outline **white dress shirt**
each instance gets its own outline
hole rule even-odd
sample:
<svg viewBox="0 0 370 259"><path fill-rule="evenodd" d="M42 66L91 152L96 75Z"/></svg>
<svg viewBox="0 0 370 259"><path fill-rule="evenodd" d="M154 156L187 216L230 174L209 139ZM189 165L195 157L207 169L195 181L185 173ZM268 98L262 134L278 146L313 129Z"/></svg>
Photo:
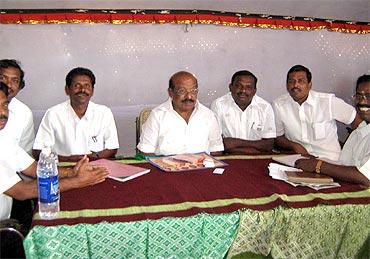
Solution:
<svg viewBox="0 0 370 259"><path fill-rule="evenodd" d="M101 151L105 149L118 149L119 145L115 121L111 110L106 106L96 104L90 101L85 114L81 119L77 116L70 104L70 99L47 110L42 120L38 130L33 148L40 151L45 145L52 146L57 154L65 156L88 154Z"/></svg>
<svg viewBox="0 0 370 259"><path fill-rule="evenodd" d="M311 90L306 101L300 105L292 99L288 93L280 97L273 102L273 107L275 114L277 136L285 135L288 140L299 143L305 147L310 154L323 158L327 158L334 161L338 160L340 152L340 147L338 139L336 120L345 124L352 123L356 115L355 108L331 94L315 92Z"/></svg>
<svg viewBox="0 0 370 259"><path fill-rule="evenodd" d="M345 144L341 153L339 161L344 165L351 166L356 166L358 170L370 180L370 125L363 121L358 127L357 129L352 132Z"/></svg>
<svg viewBox="0 0 370 259"><path fill-rule="evenodd" d="M255 95L247 108L243 112L235 102L230 93L229 93L215 100L211 105L211 109L215 114L221 128L223 137L229 137L247 140L258 140L276 137L275 123L273 110L270 104L259 96Z"/></svg>
<svg viewBox="0 0 370 259"><path fill-rule="evenodd" d="M27 154L23 149L16 145L15 146L13 141L6 141L0 140L0 147L0 220L8 219L10 216L12 204L12 198L3 193L9 189L16 184L21 181L21 179L16 172L22 171L28 168L35 160Z"/></svg>
<svg viewBox="0 0 370 259"><path fill-rule="evenodd" d="M145 153L154 153L158 155L166 155L186 153L212 152L223 151L224 148L220 130L216 119L212 111L197 101L188 123L173 109L171 97L166 102L158 106L152 110L146 122L143 124L142 133L140 137L140 142L137 147L141 151Z"/></svg>
<svg viewBox="0 0 370 259"><path fill-rule="evenodd" d="M32 112L29 107L14 97L10 102L8 107L9 109L9 114L8 121L6 125L0 132L0 139L13 140L14 144L18 145L27 152L31 153L34 140L35 136L34 127L33 116Z"/></svg>

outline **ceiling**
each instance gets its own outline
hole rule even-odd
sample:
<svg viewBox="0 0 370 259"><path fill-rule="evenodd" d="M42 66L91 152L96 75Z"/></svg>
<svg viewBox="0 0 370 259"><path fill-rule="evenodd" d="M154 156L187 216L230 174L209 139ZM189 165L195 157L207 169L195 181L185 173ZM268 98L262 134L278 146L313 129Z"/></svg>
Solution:
<svg viewBox="0 0 370 259"><path fill-rule="evenodd" d="M246 13L309 17L354 21L370 22L370 0L154 0L119 0L74 0L0 0L0 9L82 9L177 9L181 10L188 9L225 11Z"/></svg>

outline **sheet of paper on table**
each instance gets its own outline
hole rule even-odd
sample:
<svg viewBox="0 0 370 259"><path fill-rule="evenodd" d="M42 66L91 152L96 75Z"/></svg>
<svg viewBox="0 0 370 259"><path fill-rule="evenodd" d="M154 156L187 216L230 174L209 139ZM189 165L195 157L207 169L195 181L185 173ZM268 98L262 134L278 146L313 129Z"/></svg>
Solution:
<svg viewBox="0 0 370 259"><path fill-rule="evenodd" d="M302 170L292 167L290 167L282 165L275 163L270 163L268 167L269 171L269 174L273 179L285 181L293 186L306 186L316 190L324 189L329 188L340 187L340 184L335 182L327 183L317 183L295 182L289 181L286 172L302 172Z"/></svg>
<svg viewBox="0 0 370 259"><path fill-rule="evenodd" d="M130 180L143 175L150 172L150 169L129 165L115 161L104 159L100 159L88 163L91 165L105 167L108 171L109 172L109 176L108 177L115 180L123 182Z"/></svg>

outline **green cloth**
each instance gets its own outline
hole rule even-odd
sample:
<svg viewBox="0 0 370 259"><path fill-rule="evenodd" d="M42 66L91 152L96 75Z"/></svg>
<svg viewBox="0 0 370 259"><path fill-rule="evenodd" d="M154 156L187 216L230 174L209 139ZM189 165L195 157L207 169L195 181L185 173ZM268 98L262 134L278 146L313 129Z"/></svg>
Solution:
<svg viewBox="0 0 370 259"><path fill-rule="evenodd" d="M191 217L175 218L163 218L159 220L148 220L132 222L120 222L112 223L104 222L97 224L64 225L47 227L41 226L35 226L27 236L24 243L27 258L151 258L224 258L235 236L239 221L239 212L224 214L199 214Z"/></svg>
<svg viewBox="0 0 370 259"><path fill-rule="evenodd" d="M247 252L280 258L356 258L360 257L359 252L369 254L370 218L370 205L349 205L331 206L322 205L314 207L297 209L293 209L281 206L271 210L265 211L259 211L247 210L241 211L240 220L240 226L235 240L228 254L228 258Z"/></svg>

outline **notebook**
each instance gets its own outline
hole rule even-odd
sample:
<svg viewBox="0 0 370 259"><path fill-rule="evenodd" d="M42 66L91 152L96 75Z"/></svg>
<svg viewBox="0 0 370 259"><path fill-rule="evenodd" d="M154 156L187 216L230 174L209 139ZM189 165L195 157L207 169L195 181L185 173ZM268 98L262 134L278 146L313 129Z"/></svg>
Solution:
<svg viewBox="0 0 370 259"><path fill-rule="evenodd" d="M105 159L100 159L88 163L91 165L105 167L108 171L109 172L109 176L108 177L115 180L123 182L130 180L143 175L150 172L150 169L129 165L116 161L109 160Z"/></svg>
<svg viewBox="0 0 370 259"><path fill-rule="evenodd" d="M319 184L330 184L334 182L332 178L328 176L315 173L306 172L290 171L285 171L287 178L287 180L296 183L300 183Z"/></svg>

